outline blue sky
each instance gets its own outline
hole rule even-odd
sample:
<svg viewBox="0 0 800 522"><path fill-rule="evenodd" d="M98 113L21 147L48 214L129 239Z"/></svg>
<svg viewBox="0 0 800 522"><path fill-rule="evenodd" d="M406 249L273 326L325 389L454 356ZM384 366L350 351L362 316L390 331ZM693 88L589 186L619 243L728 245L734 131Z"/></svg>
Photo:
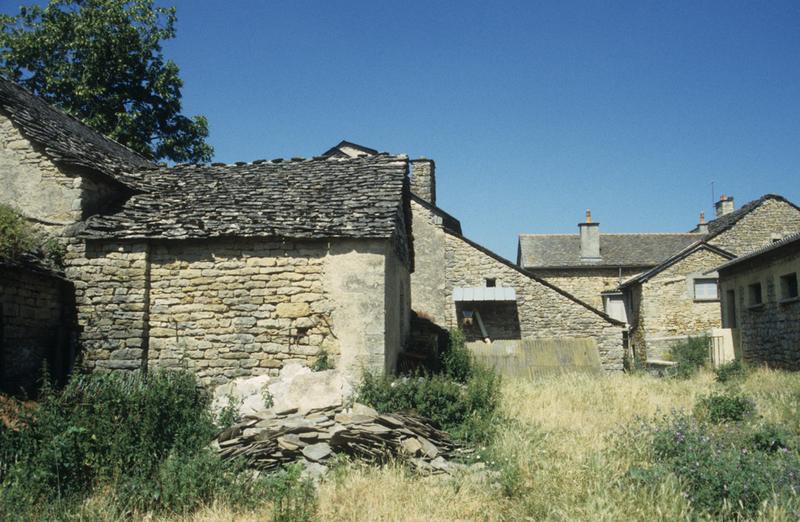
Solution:
<svg viewBox="0 0 800 522"><path fill-rule="evenodd" d="M700 209L712 216L711 181L717 193L733 194L738 205L770 191L800 201L800 1L787 1L475 2L380 2L216 0L160 1L178 8L178 37L164 46L168 56L178 63L184 82L184 113L207 115L217 162L316 155L345 138L380 150L436 159L439 205L461 219L465 235L513 259L518 232L574 232L588 206L604 231L684 231L696 224Z"/></svg>

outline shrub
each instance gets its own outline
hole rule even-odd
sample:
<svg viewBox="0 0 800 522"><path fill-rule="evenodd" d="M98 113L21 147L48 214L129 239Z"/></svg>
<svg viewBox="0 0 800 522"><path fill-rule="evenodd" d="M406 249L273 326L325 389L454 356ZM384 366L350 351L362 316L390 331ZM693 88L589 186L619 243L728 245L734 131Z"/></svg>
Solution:
<svg viewBox="0 0 800 522"><path fill-rule="evenodd" d="M0 204L0 259L16 259L22 254L31 252L36 249L38 242L36 231L33 228L19 213L8 205Z"/></svg>
<svg viewBox="0 0 800 522"><path fill-rule="evenodd" d="M796 452L783 449L776 451L763 449L761 437L748 436L749 426L738 424L723 425L715 429L692 418L678 415L655 427L653 433L653 449L654 465L647 469L631 469L631 475L635 480L655 486L665 480L668 474L676 474L684 486L684 494L691 502L695 509L725 518L749 518L756 512L763 501L782 495L792 495L800 486L800 460Z"/></svg>
<svg viewBox="0 0 800 522"><path fill-rule="evenodd" d="M712 394L706 397L701 398L695 406L695 415L702 419L706 419L710 422L717 424L727 422L737 422L742 420L755 414L756 409L754 401L748 397L731 393L723 394Z"/></svg>
<svg viewBox="0 0 800 522"><path fill-rule="evenodd" d="M689 337L686 341L673 345L670 350L670 357L676 364L670 373L674 376L680 378L686 378L690 377L707 364L709 358L708 353L708 345L709 341L707 337Z"/></svg>
<svg viewBox="0 0 800 522"><path fill-rule="evenodd" d="M275 498L279 491L301 488L298 473L257 478L237 462L224 462L207 446L217 431L208 407L210 399L192 374L184 372L157 372L145 376L137 372L77 376L58 394L45 385L38 410L19 419L16 430L0 429L0 447L5 458L12 462L0 484L0 513L15 513L19 520L39 518L38 504L59 505L58 517L69 518L71 511L79 510L84 498L99 490L108 491L114 507L124 514L139 511L188 513L216 499L240 505L251 505Z"/></svg>
<svg viewBox="0 0 800 522"><path fill-rule="evenodd" d="M315 360L310 366L311 370L316 372L329 370L334 369L334 367L329 354L326 350L322 349Z"/></svg>
<svg viewBox="0 0 800 522"><path fill-rule="evenodd" d="M742 379L747 376L747 370L743 363L738 359L725 363L714 369L716 380L721 383L726 383L730 381Z"/></svg>
<svg viewBox="0 0 800 522"><path fill-rule="evenodd" d="M463 337L451 334L450 356L443 357L442 373L397 378L366 373L357 394L357 400L373 407L381 413L411 411L430 419L459 439L471 441L485 441L491 436L500 401L500 379L493 371L474 364L463 344Z"/></svg>
<svg viewBox="0 0 800 522"><path fill-rule="evenodd" d="M456 381L462 383L466 383L469 379L472 373L474 365L471 355L466 347L464 333L457 329L449 331L449 337L448 348L441 354L441 372Z"/></svg>

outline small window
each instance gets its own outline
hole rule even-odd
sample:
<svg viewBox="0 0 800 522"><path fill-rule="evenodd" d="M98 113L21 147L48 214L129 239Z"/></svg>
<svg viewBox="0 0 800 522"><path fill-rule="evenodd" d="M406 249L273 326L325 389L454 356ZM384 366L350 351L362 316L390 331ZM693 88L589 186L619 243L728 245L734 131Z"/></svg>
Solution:
<svg viewBox="0 0 800 522"><path fill-rule="evenodd" d="M793 299L798 297L798 282L797 273L792 273L781 276L780 279L781 299L784 300Z"/></svg>
<svg viewBox="0 0 800 522"><path fill-rule="evenodd" d="M762 296L762 290L761 283L756 283L748 285L748 304L751 306L755 306L759 305L763 303Z"/></svg>
<svg viewBox="0 0 800 522"><path fill-rule="evenodd" d="M486 287L490 288L492 287L496 287L496 278L487 278L486 277L485 282Z"/></svg>
<svg viewBox="0 0 800 522"><path fill-rule="evenodd" d="M718 300L719 296L718 297L717 279L694 279L694 296L695 300Z"/></svg>

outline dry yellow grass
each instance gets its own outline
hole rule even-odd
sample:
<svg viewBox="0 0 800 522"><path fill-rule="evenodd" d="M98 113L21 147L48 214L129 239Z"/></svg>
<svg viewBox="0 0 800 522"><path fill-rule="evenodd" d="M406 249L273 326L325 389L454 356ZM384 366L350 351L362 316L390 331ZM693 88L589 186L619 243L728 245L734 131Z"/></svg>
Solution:
<svg viewBox="0 0 800 522"><path fill-rule="evenodd" d="M677 410L691 410L698 397L720 387L707 372L688 380L659 379L645 375L616 375L599 377L567 375L534 381L509 381L504 384L503 410L509 421L501 427L491 457L501 461L499 485L468 477L420 477L407 473L401 466L393 465L377 468L353 463L330 474L319 487L318 514L319 521L422 521L611 520L696 520L675 481L666 480L655 491L630 488L622 479L635 457L636 448L621 452L616 438L640 418L650 419ZM781 422L798 418L794 395L800 388L800 375L758 370L740 385L743 391L754 397L764 419ZM235 514L217 505L200 512L192 519L203 521L231 520L242 521L269 519L269 506L256 513ZM760 520L773 521L797 519L780 507L767 506Z"/></svg>

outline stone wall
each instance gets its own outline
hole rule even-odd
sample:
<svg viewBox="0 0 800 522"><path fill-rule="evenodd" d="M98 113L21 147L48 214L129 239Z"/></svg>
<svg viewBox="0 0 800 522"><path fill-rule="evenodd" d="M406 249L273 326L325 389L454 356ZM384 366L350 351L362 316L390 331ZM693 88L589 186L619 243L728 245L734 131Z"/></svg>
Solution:
<svg viewBox="0 0 800 522"><path fill-rule="evenodd" d="M634 306L633 315L630 319L632 324L631 345L637 356L658 359L664 357L670 346L690 336L707 334L711 328L720 328L720 305L718 300L710 301L695 301L694 296L694 278L699 277L709 277L702 274L716 268L728 259L707 249L700 249L672 265L640 285Z"/></svg>
<svg viewBox="0 0 800 522"><path fill-rule="evenodd" d="M71 364L74 354L72 314L73 310L71 296L72 286L64 280L42 271L8 266L0 268L0 390L11 393L35 393L45 361L53 377L63 379Z"/></svg>
<svg viewBox="0 0 800 522"><path fill-rule="evenodd" d="M727 302L728 291L734 291L736 326L739 334L733 337L738 340L737 353L741 353L745 361L754 364L767 364L772 367L794 370L800 370L800 300L796 298L792 299L782 299L780 293L780 276L794 272L800 278L800 252L790 251L763 262L748 262L746 266L732 266L730 272L721 272L720 285L723 297L723 307L727 312L731 311ZM748 284L761 282L763 294L763 305L751 306L747 301ZM730 319L726 319L725 327L731 327Z"/></svg>
<svg viewBox="0 0 800 522"><path fill-rule="evenodd" d="M64 225L80 220L80 187L81 181L80 177L70 176L64 171L55 166L51 160L40 150L25 139L10 119L0 113L0 173L3 189L0 193L0 203L11 204L27 216Z"/></svg>
<svg viewBox="0 0 800 522"><path fill-rule="evenodd" d="M635 269L627 268L620 270L616 268L599 268L583 267L579 269L529 269L529 271L575 296L579 299L596 308L603 310L604 306L602 292L615 290L621 282L643 271L643 269Z"/></svg>
<svg viewBox="0 0 800 522"><path fill-rule="evenodd" d="M70 247L68 275L76 281L79 318L84 328L85 363L89 368L130 369L146 364L150 367L185 367L196 371L204 382L222 383L239 376L274 374L287 362L311 363L325 349L343 368L357 373L363 367L380 370L394 369L395 358L408 332L408 286L408 267L398 260L391 241L342 241L274 242L250 239L198 241L155 241L150 244L91 242Z"/></svg>
<svg viewBox="0 0 800 522"><path fill-rule="evenodd" d="M147 291L149 249L145 243L128 243L72 242L68 247L65 274L75 285L75 297L83 351L83 365L89 369L131 369L140 368L147 349Z"/></svg>
<svg viewBox="0 0 800 522"><path fill-rule="evenodd" d="M58 166L38 147L25 138L11 120L0 112L0 183L4 189L0 193L0 203L8 204L16 208L25 216L52 226L50 231L59 232L61 227L71 224L98 211L106 208L120 197L121 186L105 180L99 175L81 172L76 169Z"/></svg>
<svg viewBox="0 0 800 522"><path fill-rule="evenodd" d="M784 201L773 199L766 199L763 203L740 219L732 228L711 239L709 243L739 256L752 251L771 242L775 234L781 238L800 231L800 211Z"/></svg>
<svg viewBox="0 0 800 522"><path fill-rule="evenodd" d="M416 313L428 318L438 325L446 325L448 316L447 311L445 273L443 260L445 259L445 236L442 217L427 209L415 201L411 201L415 256L415 270L411 277L411 307Z"/></svg>
<svg viewBox="0 0 800 522"><path fill-rule="evenodd" d="M624 354L623 345L623 327L608 320L586 305L571 298L564 292L540 282L521 271L509 261L503 260L462 237L447 232L445 265L446 275L446 295L449 310L447 321L447 327L458 327L460 322L456 307L452 300L453 289L457 287L484 287L486 278L495 278L497 287L513 287L516 292L516 314L486 314L493 321L486 324L490 339L495 334L505 336L516 327L522 338L596 338L602 366L607 370L622 370ZM485 309L496 305L487 303L480 303Z"/></svg>

